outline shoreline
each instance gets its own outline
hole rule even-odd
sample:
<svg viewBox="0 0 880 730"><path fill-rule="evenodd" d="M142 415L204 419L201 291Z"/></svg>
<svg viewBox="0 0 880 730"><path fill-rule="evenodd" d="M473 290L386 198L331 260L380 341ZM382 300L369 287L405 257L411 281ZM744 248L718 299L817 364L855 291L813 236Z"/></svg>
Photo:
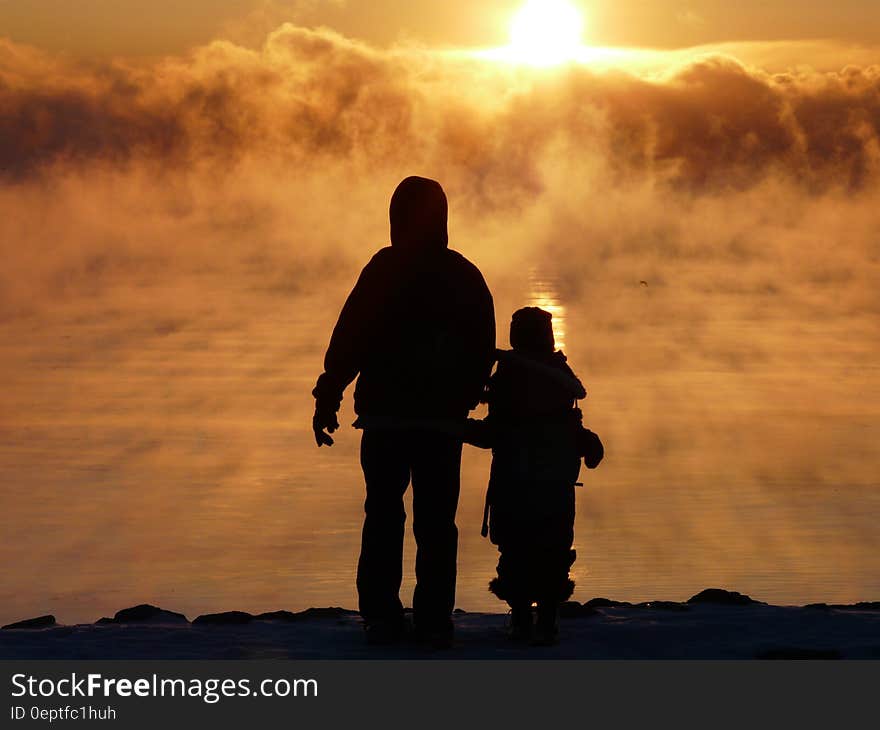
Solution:
<svg viewBox="0 0 880 730"><path fill-rule="evenodd" d="M456 642L450 651L429 651L408 641L385 647L366 646L358 612L338 607L312 608L297 612L281 610L254 615L240 610L201 615L190 620L182 614L146 604L125 609L90 624L63 625L51 614L5 625L0 632L0 658L5 659L419 659L505 659L509 658L586 659L880 659L880 602L794 606L774 606L733 591L707 588L684 602L662 601L624 602L603 598L563 603L560 612L561 637L558 645L538 648L509 641L506 636L506 613L471 613L455 609Z"/></svg>

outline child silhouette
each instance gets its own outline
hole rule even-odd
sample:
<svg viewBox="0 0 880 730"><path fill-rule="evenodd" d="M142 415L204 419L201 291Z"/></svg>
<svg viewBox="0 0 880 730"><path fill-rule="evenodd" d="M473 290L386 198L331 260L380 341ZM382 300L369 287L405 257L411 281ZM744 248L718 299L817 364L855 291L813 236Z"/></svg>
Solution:
<svg viewBox="0 0 880 730"><path fill-rule="evenodd" d="M576 556L573 549L575 506L574 490L579 474L581 456L592 469L602 457L600 440L582 426L582 415L575 402L587 396L584 387L568 365L564 353L555 350L551 313L529 306L514 313L510 333L511 351L498 351L498 365L484 393L489 415L481 421L470 419L468 442L493 450L483 529L500 551L496 577L490 583L490 591L510 605L512 612L511 637L541 644L554 643L558 637L558 606L572 595L574 585L568 574ZM533 623L532 604L537 603L537 621Z"/></svg>

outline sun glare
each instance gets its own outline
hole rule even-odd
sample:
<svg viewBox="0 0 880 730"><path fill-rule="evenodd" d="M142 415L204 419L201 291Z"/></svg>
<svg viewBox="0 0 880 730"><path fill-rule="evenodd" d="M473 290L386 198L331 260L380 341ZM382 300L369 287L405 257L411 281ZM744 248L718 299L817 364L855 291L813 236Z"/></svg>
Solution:
<svg viewBox="0 0 880 730"><path fill-rule="evenodd" d="M582 50L583 42L584 16L572 3L565 0L528 0L513 18L510 30L510 45L508 50L512 58L518 61L535 65L553 65L577 58Z"/></svg>

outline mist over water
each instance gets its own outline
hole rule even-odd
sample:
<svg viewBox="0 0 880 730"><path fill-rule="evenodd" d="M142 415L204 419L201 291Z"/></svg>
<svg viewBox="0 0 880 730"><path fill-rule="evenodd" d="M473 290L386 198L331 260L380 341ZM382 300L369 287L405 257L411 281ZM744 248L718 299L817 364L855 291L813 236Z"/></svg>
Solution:
<svg viewBox="0 0 880 730"><path fill-rule="evenodd" d="M52 610L67 620L90 620L144 600L194 614L236 608L255 611L329 604L355 605L354 584L363 494L350 398L343 405L341 431L332 450L316 450L309 429L311 387L335 313L316 295L289 296L282 309L254 306L233 323L200 321L126 333L119 322L103 317L36 324L28 319L7 327L2 359L17 375L5 402L2 446L4 555L3 620ZM583 404L588 425L602 435L609 455L598 471L582 473L583 488L578 490L576 598L606 595L623 599L683 599L705 585L730 586L776 602L847 601L876 595L876 525L880 499L865 466L875 458L877 388L870 372L846 386L849 364L820 350L828 334L814 333L814 342L793 339L818 365L806 379L797 367L763 370L663 368L605 357L595 312L579 304L566 310L568 354L590 395ZM460 509L459 605L471 610L500 609L485 587L494 570L495 550L478 535L489 454L466 448ZM746 342L760 334L761 325L730 321L712 325L716 337ZM524 302L534 295L534 277L526 274L511 301ZM412 587L413 544L407 537L406 592ZM512 307L498 304L501 345ZM633 296L652 296L634 285ZM794 367L804 354L792 353Z"/></svg>
<svg viewBox="0 0 880 730"><path fill-rule="evenodd" d="M523 305L552 310L558 341L587 388L586 420L605 442L607 458L578 491L576 598L684 599L706 586L730 587L776 603L876 599L880 591L880 463L875 446L880 438L880 254L877 69L851 67L835 74L771 74L722 58L698 60L656 79L579 68L531 76L417 53L379 52L335 36L287 26L257 52L221 42L146 69L122 61L91 68L3 43L0 53L4 115L0 140L0 378L0 561L0 621L53 612L63 621L91 620L143 601L188 613L355 604L354 579L364 499L350 397L344 401L338 445L318 451L311 436L311 392L336 315L361 266L387 239L387 199L402 176L425 173L442 181L450 197L452 244L481 267L495 296L500 346L506 346L510 314ZM490 455L467 448L461 501L459 605L470 610L504 609L486 590L497 554L478 534ZM411 588L413 550L409 541L406 592Z"/></svg>

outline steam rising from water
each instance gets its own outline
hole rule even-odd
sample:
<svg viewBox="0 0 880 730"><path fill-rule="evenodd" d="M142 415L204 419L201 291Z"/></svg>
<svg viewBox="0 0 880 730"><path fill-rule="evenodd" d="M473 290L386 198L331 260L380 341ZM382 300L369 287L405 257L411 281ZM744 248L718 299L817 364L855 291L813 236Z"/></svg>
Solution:
<svg viewBox="0 0 880 730"><path fill-rule="evenodd" d="M355 434L345 429L333 451L316 453L308 429L311 389L334 318L361 265L387 240L387 199L400 178L417 173L440 179L450 196L452 244L481 266L495 295L501 346L512 311L531 302L553 311L557 337L588 390L587 421L605 440L609 458L579 492L577 597L680 598L714 583L776 601L861 600L878 592L878 465L880 233L878 206L880 71L871 65L830 72L771 73L724 56L702 57L646 76L578 67L554 71L525 71L459 57L400 50L381 52L333 34L283 26L257 52L224 41L146 66L129 61L82 64L0 41L0 327L0 373L6 385L0 406L0 519L4 533L0 603L11 619L52 610L82 620L143 600L185 610L302 608L314 603L351 604L362 494ZM461 604L485 609L494 554L477 534L488 457L468 451L461 511ZM341 422L354 420L347 400Z"/></svg>

